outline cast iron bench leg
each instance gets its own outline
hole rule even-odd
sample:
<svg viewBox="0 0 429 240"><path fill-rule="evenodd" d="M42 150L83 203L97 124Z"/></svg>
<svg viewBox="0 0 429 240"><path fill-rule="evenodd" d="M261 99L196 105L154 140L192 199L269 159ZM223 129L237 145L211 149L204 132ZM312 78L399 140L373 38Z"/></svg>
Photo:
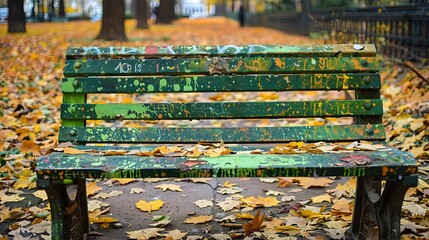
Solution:
<svg viewBox="0 0 429 240"><path fill-rule="evenodd" d="M386 184L383 190L381 185L382 181L376 177L358 177L354 213L351 228L351 234L353 239L369 239L392 240L401 240L400 229L401 210L404 197L409 187L417 186L418 176L407 176L400 179L390 179L386 181Z"/></svg>
<svg viewBox="0 0 429 240"><path fill-rule="evenodd" d="M46 180L38 180L39 188L43 188L47 193L51 210L52 233L51 238L61 240L82 240L89 231L89 219L87 206L85 178L81 180L77 180L76 192L71 194L76 196L72 199L71 199L67 190L70 185L66 185L61 182L58 182Z"/></svg>

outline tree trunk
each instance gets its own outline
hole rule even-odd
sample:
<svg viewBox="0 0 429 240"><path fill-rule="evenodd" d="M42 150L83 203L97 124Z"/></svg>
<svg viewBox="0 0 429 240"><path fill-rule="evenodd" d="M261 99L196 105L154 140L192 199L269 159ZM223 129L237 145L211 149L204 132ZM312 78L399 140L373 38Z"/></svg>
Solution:
<svg viewBox="0 0 429 240"><path fill-rule="evenodd" d="M26 31L26 22L24 8L24 0L8 0L9 15L8 18L8 33L25 33Z"/></svg>
<svg viewBox="0 0 429 240"><path fill-rule="evenodd" d="M110 40L119 41L125 41L127 40L125 32L125 4L124 0L103 0L102 9L103 13L101 30L97 38L98 39Z"/></svg>
<svg viewBox="0 0 429 240"><path fill-rule="evenodd" d="M160 3L157 17L156 19L156 23L167 24L171 24L175 18L175 14L174 10L175 4L175 0L160 0Z"/></svg>
<svg viewBox="0 0 429 240"><path fill-rule="evenodd" d="M52 19L55 18L56 15L55 10L55 4L54 0L51 0L49 5L48 10L49 21L50 21L54 20Z"/></svg>
<svg viewBox="0 0 429 240"><path fill-rule="evenodd" d="M143 29L147 29L149 28L148 23L149 11L149 7L147 1L148 0L136 0L135 3L135 17L137 21L137 25L136 28Z"/></svg>
<svg viewBox="0 0 429 240"><path fill-rule="evenodd" d="M66 16L65 11L65 5L64 0L60 0L59 3L59 15L60 17L64 17Z"/></svg>

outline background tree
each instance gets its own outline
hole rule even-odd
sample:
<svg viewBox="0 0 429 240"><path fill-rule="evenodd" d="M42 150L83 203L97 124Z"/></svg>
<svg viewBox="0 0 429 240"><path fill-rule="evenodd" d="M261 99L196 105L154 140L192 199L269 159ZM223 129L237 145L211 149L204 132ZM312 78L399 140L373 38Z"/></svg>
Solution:
<svg viewBox="0 0 429 240"><path fill-rule="evenodd" d="M24 0L8 0L9 15L8 18L8 33L25 33L26 31L26 22L24 8Z"/></svg>
<svg viewBox="0 0 429 240"><path fill-rule="evenodd" d="M136 0L135 3L135 17L137 21L137 25L136 27L140 29L145 29L149 28L148 23L149 13L149 9L150 9L148 5L147 0Z"/></svg>
<svg viewBox="0 0 429 240"><path fill-rule="evenodd" d="M156 23L167 24L171 24L176 18L174 9L175 5L175 0L160 0L160 3L158 13L156 19Z"/></svg>
<svg viewBox="0 0 429 240"><path fill-rule="evenodd" d="M125 41L127 40L125 32L125 4L124 0L103 0L102 7L102 13L103 11L102 19L102 23L101 30L97 38L98 39L112 40L121 41Z"/></svg>
<svg viewBox="0 0 429 240"><path fill-rule="evenodd" d="M59 11L58 15L61 17L65 17L66 13L65 15L65 5L64 0L60 0L59 3Z"/></svg>

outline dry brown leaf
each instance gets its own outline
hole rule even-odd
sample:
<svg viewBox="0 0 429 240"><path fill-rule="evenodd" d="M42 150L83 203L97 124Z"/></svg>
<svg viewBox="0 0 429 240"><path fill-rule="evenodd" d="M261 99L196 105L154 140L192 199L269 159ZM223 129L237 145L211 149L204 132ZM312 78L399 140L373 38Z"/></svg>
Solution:
<svg viewBox="0 0 429 240"><path fill-rule="evenodd" d="M242 225L246 236L250 236L252 233L260 231L265 217L265 213L260 216L260 211L259 209L252 220Z"/></svg>
<svg viewBox="0 0 429 240"><path fill-rule="evenodd" d="M213 217L212 215L201 215L199 216L192 217L185 219L184 223L194 224L200 224L212 221Z"/></svg>

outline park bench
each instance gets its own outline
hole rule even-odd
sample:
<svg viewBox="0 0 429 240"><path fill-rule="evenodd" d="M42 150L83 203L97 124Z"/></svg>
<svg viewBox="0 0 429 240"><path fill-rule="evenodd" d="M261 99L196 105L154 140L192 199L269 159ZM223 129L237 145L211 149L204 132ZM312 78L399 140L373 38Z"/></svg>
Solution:
<svg viewBox="0 0 429 240"><path fill-rule="evenodd" d="M349 236L354 239L365 239L377 231L380 239L400 239L400 223L402 202L408 188L417 185L417 167L415 159L409 154L387 146L367 151L310 151L302 153L297 150L284 155L271 149L293 142L297 145L328 143L362 144L380 146L386 138L382 119L383 110L380 95L380 78L375 46L367 44L301 46L281 45L214 46L106 47L68 48L62 83L63 101L61 108L62 125L59 131L59 142L71 142L78 153L55 152L37 159L37 186L48 194L52 218L52 239L82 239L89 230L86 187L86 178L133 178L170 177L179 178L212 177L282 177L357 176L357 185L354 214ZM204 102L197 101L192 93L215 94L220 92L244 93L251 97L256 92L278 92L287 96L287 100L259 101L245 99L224 101L218 96ZM194 146L198 143L205 144L214 143L230 150L218 156L175 154L162 154L162 146ZM110 94L110 99L120 99L123 94L132 94L137 100L144 96L183 93L190 96L176 102L148 102L148 98L138 103L127 102L100 103L99 95ZM329 98L302 101L292 99L299 92L326 91ZM256 119L282 120L292 122L294 126L257 124ZM344 119L337 124L314 124L314 119ZM225 127L208 126L203 122L218 118ZM203 123L195 127L189 120L197 120ZM76 194L69 196L70 189L75 189ZM344 91L349 91L348 98L344 98ZM158 146L158 151L146 154ZM313 124L305 124L310 119Z"/></svg>

